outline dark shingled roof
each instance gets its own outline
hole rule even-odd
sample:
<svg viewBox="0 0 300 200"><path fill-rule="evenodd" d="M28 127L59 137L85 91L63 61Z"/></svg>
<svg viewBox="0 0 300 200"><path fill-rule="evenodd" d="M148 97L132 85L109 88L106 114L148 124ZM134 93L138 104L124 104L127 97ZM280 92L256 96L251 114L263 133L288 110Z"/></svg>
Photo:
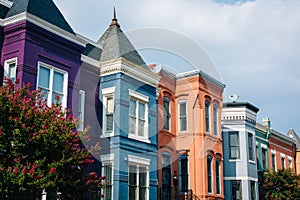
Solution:
<svg viewBox="0 0 300 200"><path fill-rule="evenodd" d="M136 64L141 65L149 70L147 66L142 58L133 46L127 37L121 29L119 24L117 23L117 19L114 18L110 26L109 27L98 41L98 43L103 45L103 49L100 61L103 62L103 61L107 61L118 58L124 58Z"/></svg>
<svg viewBox="0 0 300 200"><path fill-rule="evenodd" d="M4 19L9 9L9 8L5 6L0 4L0 18L3 19Z"/></svg>
<svg viewBox="0 0 300 200"><path fill-rule="evenodd" d="M83 55L87 56L91 58L99 61L100 60L101 52L102 50L98 47L92 44L88 43L86 46L85 50L83 51Z"/></svg>
<svg viewBox="0 0 300 200"><path fill-rule="evenodd" d="M20 14L26 12L31 14L52 24L64 30L73 34L75 33L67 22L62 14L56 6L54 2L51 0L9 0L13 2L13 5L7 13L6 18Z"/></svg>

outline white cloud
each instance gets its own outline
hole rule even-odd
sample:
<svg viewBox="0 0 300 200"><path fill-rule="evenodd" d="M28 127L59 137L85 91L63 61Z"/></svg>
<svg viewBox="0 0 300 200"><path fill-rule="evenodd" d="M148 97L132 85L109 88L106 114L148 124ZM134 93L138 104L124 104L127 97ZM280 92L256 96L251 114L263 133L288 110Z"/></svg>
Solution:
<svg viewBox="0 0 300 200"><path fill-rule="evenodd" d="M230 5L216 3L212 0L184 0L118 1L91 0L84 2L77 0L55 0L75 31L80 33L96 41L108 26L112 15L112 7L116 4L119 21L123 30L128 30L145 27L159 27L177 31L193 39L205 47L216 63L227 86L226 93L237 92L245 100L250 101L261 108L259 117L268 116L275 119L276 123L272 123L274 127L286 133L290 127L294 127L300 134L300 123L294 124L288 119L291 118L300 120L300 109L297 105L300 99L300 75L300 63L299 59L300 45L300 1L288 0L263 0L251 1L240 4ZM277 112L279 108L283 109L287 112Z"/></svg>

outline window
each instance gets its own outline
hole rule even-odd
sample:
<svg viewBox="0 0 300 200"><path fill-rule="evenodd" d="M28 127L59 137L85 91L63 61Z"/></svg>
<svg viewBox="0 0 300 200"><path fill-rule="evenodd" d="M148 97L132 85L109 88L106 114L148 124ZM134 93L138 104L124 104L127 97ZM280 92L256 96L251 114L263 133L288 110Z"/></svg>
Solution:
<svg viewBox="0 0 300 200"><path fill-rule="evenodd" d="M113 188L113 167L111 163L104 163L102 168L102 172L103 176L106 176L105 182L106 180L106 182L104 190L104 200L112 200Z"/></svg>
<svg viewBox="0 0 300 200"><path fill-rule="evenodd" d="M4 64L4 76L12 80L12 82L15 82L17 74L16 75L17 71L17 58L13 58L13 59L6 60Z"/></svg>
<svg viewBox="0 0 300 200"><path fill-rule="evenodd" d="M103 136L113 136L114 120L114 97L115 87L110 87L112 88L106 88L102 89L103 101Z"/></svg>
<svg viewBox="0 0 300 200"><path fill-rule="evenodd" d="M267 169L267 156L266 149L262 148L262 159L263 169Z"/></svg>
<svg viewBox="0 0 300 200"><path fill-rule="evenodd" d="M179 130L180 132L187 131L187 102L185 101L180 101L179 104Z"/></svg>
<svg viewBox="0 0 300 200"><path fill-rule="evenodd" d="M188 167L188 158L187 156L183 156L179 161L180 161L180 191L181 193L185 193L188 192L189 186L188 181L189 177L188 170L189 172Z"/></svg>
<svg viewBox="0 0 300 200"><path fill-rule="evenodd" d="M293 167L292 161L292 157L288 156L289 168L292 169Z"/></svg>
<svg viewBox="0 0 300 200"><path fill-rule="evenodd" d="M148 103L148 97L130 90L130 95L129 116L129 134L137 139L142 138L148 138L148 132L147 128L148 126L147 122L148 118L148 110L147 105L148 107L147 101Z"/></svg>
<svg viewBox="0 0 300 200"><path fill-rule="evenodd" d="M216 159L216 192L217 194L221 194L221 180L220 175L221 169L220 165L221 167L221 163L220 159Z"/></svg>
<svg viewBox="0 0 300 200"><path fill-rule="evenodd" d="M82 90L80 90L79 93L78 111L79 119L79 125L78 129L81 131L83 131L84 127L84 112L85 96L85 92Z"/></svg>
<svg viewBox="0 0 300 200"><path fill-rule="evenodd" d="M276 172L276 152L272 152L272 162L271 160L272 164L272 171L275 172Z"/></svg>
<svg viewBox="0 0 300 200"><path fill-rule="evenodd" d="M67 72L61 70L53 67L49 65L39 62L38 65L38 81L37 85L38 89L41 89L41 92L45 94L43 98L47 100L48 107L49 106L50 106L57 101L55 98L56 96L59 97L58 103L62 104L62 106L66 107L67 103L67 86L68 76Z"/></svg>
<svg viewBox="0 0 300 200"><path fill-rule="evenodd" d="M210 132L210 103L209 101L205 101L205 120L206 128L206 132Z"/></svg>
<svg viewBox="0 0 300 200"><path fill-rule="evenodd" d="M171 185L172 187L172 166L171 155L165 152L162 155L162 184L161 195L161 199L167 200L171 200L172 198L172 190Z"/></svg>
<svg viewBox="0 0 300 200"><path fill-rule="evenodd" d="M127 199L134 200L148 200L149 196L148 194L149 182L149 171L148 167L150 164L150 160L148 159L128 155L129 167L129 169L128 174L129 178L128 183L128 190L129 198Z"/></svg>
<svg viewBox="0 0 300 200"><path fill-rule="evenodd" d="M165 130L169 130L170 128L170 101L169 99L165 97L163 102L164 112L164 128Z"/></svg>
<svg viewBox="0 0 300 200"><path fill-rule="evenodd" d="M250 133L248 133L248 152L249 160L254 161L254 156L253 141L253 135Z"/></svg>
<svg viewBox="0 0 300 200"><path fill-rule="evenodd" d="M237 181L230 181L231 183L231 200L242 200L242 194L241 181L239 180L235 180Z"/></svg>
<svg viewBox="0 0 300 200"><path fill-rule="evenodd" d="M281 161L282 169L285 169L285 155L281 155Z"/></svg>
<svg viewBox="0 0 300 200"><path fill-rule="evenodd" d="M212 173L212 158L213 157L209 156L207 158L207 177L208 183L207 181L208 187L208 193L213 193L213 188Z"/></svg>
<svg viewBox="0 0 300 200"><path fill-rule="evenodd" d="M114 158L114 154L108 154L106 155L101 155L102 169L102 176L106 176L106 179L102 181L104 181L106 183L104 188L102 189L102 193L104 196L104 200L112 200L113 198L113 174L114 166L113 168Z"/></svg>
<svg viewBox="0 0 300 200"><path fill-rule="evenodd" d="M256 192L255 185L255 181L250 181L250 193L251 197L250 198L251 200L255 200L256 198Z"/></svg>
<svg viewBox="0 0 300 200"><path fill-rule="evenodd" d="M214 124L214 135L219 135L218 132L218 106L216 105L213 106L213 110Z"/></svg>
<svg viewBox="0 0 300 200"><path fill-rule="evenodd" d="M229 132L229 141L230 155L230 159L236 159L240 158L239 141L239 132Z"/></svg>

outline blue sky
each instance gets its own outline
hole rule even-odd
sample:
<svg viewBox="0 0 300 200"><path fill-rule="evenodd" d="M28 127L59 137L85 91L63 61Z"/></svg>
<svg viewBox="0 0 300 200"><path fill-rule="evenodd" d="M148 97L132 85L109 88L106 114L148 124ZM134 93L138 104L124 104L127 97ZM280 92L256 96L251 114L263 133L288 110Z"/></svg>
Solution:
<svg viewBox="0 0 300 200"><path fill-rule="evenodd" d="M300 108L298 104L300 100L300 61L299 57L300 49L300 1L290 0L259 0L255 1L211 0L167 0L135 1L131 0L123 1L91 0L87 1L71 0L54 0L70 24L76 32L95 41L100 37L107 28L112 18L112 9L116 5L118 18L123 30L128 32L138 29L152 28L167 29L184 36L197 44L205 50L215 65L221 79L226 85L223 99L228 100L228 95L234 93L240 95L240 101L247 101L260 108L257 122L261 122L263 117L270 117L273 128L285 134L291 127L300 134ZM173 67L177 70L188 68L188 63L186 57L175 56L167 52L143 49L139 50L147 63L159 63ZM204 63L205 67L209 72L209 66ZM203 68L200 63L197 67Z"/></svg>

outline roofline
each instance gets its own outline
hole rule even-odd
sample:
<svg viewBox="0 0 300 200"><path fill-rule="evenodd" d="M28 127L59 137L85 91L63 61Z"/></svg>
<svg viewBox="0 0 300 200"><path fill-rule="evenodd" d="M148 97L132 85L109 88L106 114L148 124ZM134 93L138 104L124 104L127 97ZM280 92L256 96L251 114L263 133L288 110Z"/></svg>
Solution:
<svg viewBox="0 0 300 200"><path fill-rule="evenodd" d="M103 50L103 45L92 40L78 33L75 33L77 37L85 41L90 44L94 45L96 47L101 48L99 49Z"/></svg>
<svg viewBox="0 0 300 200"><path fill-rule="evenodd" d="M14 3L7 0L0 0L0 4L1 4L6 7L9 8L11 8L13 4Z"/></svg>
<svg viewBox="0 0 300 200"><path fill-rule="evenodd" d="M78 37L78 36L60 28L48 22L29 13L25 12L19 14L18 15L12 16L8 18L0 20L0 24L1 26L5 26L13 24L21 21L26 20L38 26L59 36L75 43L81 46L85 47L88 42L82 38Z"/></svg>
<svg viewBox="0 0 300 200"><path fill-rule="evenodd" d="M248 102L224 102L223 104L223 108L229 108L240 107L244 107L244 106L249 109L252 110L252 111L257 113L259 110L259 108Z"/></svg>
<svg viewBox="0 0 300 200"><path fill-rule="evenodd" d="M273 134L279 138L281 138L285 140L288 140L290 142L295 143L296 140L295 139L288 136L282 133L271 128L271 136Z"/></svg>
<svg viewBox="0 0 300 200"><path fill-rule="evenodd" d="M214 83L220 87L224 89L227 86L216 79L200 70L201 69L196 69L198 70L194 70L186 72L180 73L176 75L176 79L180 79L189 77L193 76L198 75Z"/></svg>

